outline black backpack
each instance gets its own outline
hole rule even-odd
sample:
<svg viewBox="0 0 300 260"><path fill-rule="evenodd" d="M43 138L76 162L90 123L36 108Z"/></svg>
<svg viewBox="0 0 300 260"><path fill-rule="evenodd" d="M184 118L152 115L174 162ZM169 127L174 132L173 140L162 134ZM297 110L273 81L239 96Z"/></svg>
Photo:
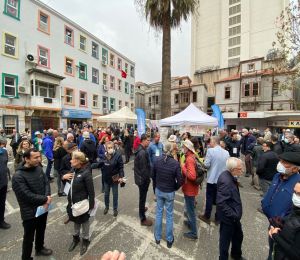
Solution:
<svg viewBox="0 0 300 260"><path fill-rule="evenodd" d="M207 171L203 163L201 162L196 158L195 159L195 164L196 176L196 180L193 182L197 185L201 186L204 179Z"/></svg>

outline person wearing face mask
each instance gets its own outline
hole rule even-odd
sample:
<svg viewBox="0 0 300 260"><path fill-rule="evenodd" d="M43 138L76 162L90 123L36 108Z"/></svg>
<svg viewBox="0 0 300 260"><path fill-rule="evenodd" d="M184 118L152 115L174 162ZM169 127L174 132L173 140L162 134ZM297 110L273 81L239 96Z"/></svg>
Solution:
<svg viewBox="0 0 300 260"><path fill-rule="evenodd" d="M277 165L277 173L273 178L272 183L269 188L267 192L261 202L263 212L268 219L271 226L274 226L274 223L278 223L291 212L292 208L292 200L293 190L296 183L300 181L300 176L298 172L300 168L300 153L290 152L286 152L279 155L280 162ZM273 240L269 237L269 260L271 260L273 251Z"/></svg>
<svg viewBox="0 0 300 260"><path fill-rule="evenodd" d="M288 133L285 135L284 144L285 142L284 147L284 152L300 152L300 145L295 143L294 141L295 137L293 134L289 133Z"/></svg>
<svg viewBox="0 0 300 260"><path fill-rule="evenodd" d="M229 157L226 162L226 166L227 170L221 173L218 179L217 184L217 194L216 201L218 216L220 220L220 228L219 251L219 260L228 260L228 253L231 242L231 259L238 260L243 260L242 253L242 247L243 235L242 226L240 221L242 216L242 204L240 196L238 181L237 182L238 177L242 175L243 169L241 160L235 157Z"/></svg>
<svg viewBox="0 0 300 260"><path fill-rule="evenodd" d="M300 182L297 182L294 188L294 192L292 197L293 207L290 215L284 219L284 223L283 223L282 227L271 226L269 232L269 237L273 240L275 244L274 249L274 253L273 260L285 260L300 259Z"/></svg>
<svg viewBox="0 0 300 260"><path fill-rule="evenodd" d="M104 186L104 193L105 204L104 215L108 214L109 208L109 202L110 190L112 190L113 196L113 203L114 217L118 216L118 187L119 183L123 183L124 171L124 166L121 152L114 149L114 142L110 141L106 143L106 148L107 152L105 153L105 157L99 162L92 164L92 169L101 168L103 176Z"/></svg>

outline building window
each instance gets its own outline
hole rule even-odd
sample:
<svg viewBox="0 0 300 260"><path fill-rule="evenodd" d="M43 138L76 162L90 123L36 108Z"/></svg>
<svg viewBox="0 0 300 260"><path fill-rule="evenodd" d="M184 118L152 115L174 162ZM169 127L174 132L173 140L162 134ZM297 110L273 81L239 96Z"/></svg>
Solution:
<svg viewBox="0 0 300 260"><path fill-rule="evenodd" d="M110 109L111 111L115 111L115 98L110 98Z"/></svg>
<svg viewBox="0 0 300 260"><path fill-rule="evenodd" d="M252 85L252 96L258 96L259 94L259 84L256 82L255 81Z"/></svg>
<svg viewBox="0 0 300 260"><path fill-rule="evenodd" d="M177 104L179 103L179 94L175 94L174 97L174 103Z"/></svg>
<svg viewBox="0 0 300 260"><path fill-rule="evenodd" d="M234 59L229 59L228 62L228 67L233 67L238 65L240 61L240 58L232 58Z"/></svg>
<svg viewBox="0 0 300 260"><path fill-rule="evenodd" d="M38 47L38 64L41 66L45 67L50 68L50 50L46 48L39 46Z"/></svg>
<svg viewBox="0 0 300 260"><path fill-rule="evenodd" d="M159 99L158 95L154 95L156 96L153 96L153 98L155 105L158 105L159 103Z"/></svg>
<svg viewBox="0 0 300 260"><path fill-rule="evenodd" d="M241 9L241 5L239 4L234 6L233 6L229 8L229 15L233 15L239 13L240 13Z"/></svg>
<svg viewBox="0 0 300 260"><path fill-rule="evenodd" d="M241 33L241 26L239 26L241 25L229 28L229 36L233 36Z"/></svg>
<svg viewBox="0 0 300 260"><path fill-rule="evenodd" d="M125 106L129 107L129 102L125 102Z"/></svg>
<svg viewBox="0 0 300 260"><path fill-rule="evenodd" d="M240 0L229 0L229 5L234 5L232 4L240 3Z"/></svg>
<svg viewBox="0 0 300 260"><path fill-rule="evenodd" d="M253 63L249 64L248 65L248 71L254 71L255 69L255 64Z"/></svg>
<svg viewBox="0 0 300 260"><path fill-rule="evenodd" d="M18 84L18 76L4 73L2 73L2 97L13 97L18 98L18 92L17 88Z"/></svg>
<svg viewBox="0 0 300 260"><path fill-rule="evenodd" d="M236 45L240 45L241 36L240 38L240 36L236 36L238 37L229 38L229 47L235 46Z"/></svg>
<svg viewBox="0 0 300 260"><path fill-rule="evenodd" d="M35 95L38 96L48 98L55 98L56 96L56 86L53 84L51 84L46 82L38 81L36 79L35 84Z"/></svg>
<svg viewBox="0 0 300 260"><path fill-rule="evenodd" d="M86 46L87 40L85 36L81 35L80 36L80 50L84 51L85 53L86 49Z"/></svg>
<svg viewBox="0 0 300 260"><path fill-rule="evenodd" d="M192 99L193 101L191 102L197 102L197 91L193 92L192 93Z"/></svg>
<svg viewBox="0 0 300 260"><path fill-rule="evenodd" d="M272 92L273 90L273 95L276 96L280 95L279 94L279 83L278 82L274 82L273 84L273 88Z"/></svg>
<svg viewBox="0 0 300 260"><path fill-rule="evenodd" d="M66 57L65 58L65 73L70 75L73 76L74 76L74 69L73 71L74 65L74 60L70 58Z"/></svg>
<svg viewBox="0 0 300 260"><path fill-rule="evenodd" d="M87 80L87 65L83 63L79 62L79 78L82 79Z"/></svg>
<svg viewBox="0 0 300 260"><path fill-rule="evenodd" d="M182 83L182 79L179 80L179 84L181 87Z"/></svg>
<svg viewBox="0 0 300 260"><path fill-rule="evenodd" d="M115 89L115 78L112 76L110 76L110 87L111 89Z"/></svg>
<svg viewBox="0 0 300 260"><path fill-rule="evenodd" d="M74 90L69 88L66 88L65 91L65 103L67 104L74 105L73 100L74 102Z"/></svg>
<svg viewBox="0 0 300 260"><path fill-rule="evenodd" d="M228 55L229 57L238 56L240 55L240 47L235 47L237 48L228 49Z"/></svg>
<svg viewBox="0 0 300 260"><path fill-rule="evenodd" d="M182 92L184 93L180 93L180 103L189 103L189 92Z"/></svg>
<svg viewBox="0 0 300 260"><path fill-rule="evenodd" d="M130 93L133 94L134 94L134 85L131 84Z"/></svg>
<svg viewBox="0 0 300 260"><path fill-rule="evenodd" d="M99 57L99 45L97 43L93 42L92 43L92 55L93 57L98 59Z"/></svg>
<svg viewBox="0 0 300 260"><path fill-rule="evenodd" d="M244 96L246 97L250 96L250 84L245 84L244 87Z"/></svg>
<svg viewBox="0 0 300 260"><path fill-rule="evenodd" d="M122 107L122 100L119 100L119 111Z"/></svg>
<svg viewBox="0 0 300 260"><path fill-rule="evenodd" d="M110 66L114 67L115 63L115 58L113 54L110 54Z"/></svg>
<svg viewBox="0 0 300 260"><path fill-rule="evenodd" d="M129 83L127 82L125 82L125 93L128 94L129 94Z"/></svg>
<svg viewBox="0 0 300 260"><path fill-rule="evenodd" d="M48 34L50 34L50 19L49 15L48 15L43 12L39 10L38 16L39 14L38 23L38 28L39 30Z"/></svg>
<svg viewBox="0 0 300 260"><path fill-rule="evenodd" d="M125 63L125 69L126 75L128 72L128 65L129 64Z"/></svg>
<svg viewBox="0 0 300 260"><path fill-rule="evenodd" d="M102 48L102 62L103 64L107 64L108 58L108 51L106 49Z"/></svg>
<svg viewBox="0 0 300 260"><path fill-rule="evenodd" d="M130 74L132 78L133 76L134 78L135 74L134 66L130 66Z"/></svg>
<svg viewBox="0 0 300 260"><path fill-rule="evenodd" d="M94 108L98 108L98 95L93 95L93 106Z"/></svg>
<svg viewBox="0 0 300 260"><path fill-rule="evenodd" d="M122 59L120 58L118 58L117 64L117 68L118 70L122 70Z"/></svg>
<svg viewBox="0 0 300 260"><path fill-rule="evenodd" d="M18 42L17 37L8 33L4 32L3 39L4 39L3 48L3 54L10 57L17 58L18 48Z"/></svg>
<svg viewBox="0 0 300 260"><path fill-rule="evenodd" d="M92 82L98 84L99 84L99 70L95 68L92 68Z"/></svg>
<svg viewBox="0 0 300 260"><path fill-rule="evenodd" d="M5 14L18 20L20 20L20 0L5 0L4 14Z"/></svg>
<svg viewBox="0 0 300 260"><path fill-rule="evenodd" d="M225 99L230 99L231 97L231 87L225 87Z"/></svg>
<svg viewBox="0 0 300 260"><path fill-rule="evenodd" d="M69 28L70 27L65 26L65 43L69 45L74 46L74 33L73 29Z"/></svg>
<svg viewBox="0 0 300 260"><path fill-rule="evenodd" d="M79 102L80 106L87 106L87 93L86 92L80 91L80 98Z"/></svg>
<svg viewBox="0 0 300 260"><path fill-rule="evenodd" d="M108 97L103 96L102 99L102 105L103 109L108 109Z"/></svg>
<svg viewBox="0 0 300 260"><path fill-rule="evenodd" d="M118 83L118 90L121 91L122 91L122 82L119 78Z"/></svg>
<svg viewBox="0 0 300 260"><path fill-rule="evenodd" d="M148 105L150 108L152 104L152 100L150 95L148 98Z"/></svg>
<svg viewBox="0 0 300 260"><path fill-rule="evenodd" d="M104 86L107 86L107 74L103 73L103 82L102 82Z"/></svg>
<svg viewBox="0 0 300 260"><path fill-rule="evenodd" d="M12 115L3 115L3 127L6 134L11 134L13 133L13 129L17 129L18 131L18 116Z"/></svg>
<svg viewBox="0 0 300 260"><path fill-rule="evenodd" d="M237 16L230 17L229 20L229 26L230 26L241 23L241 15L237 15Z"/></svg>
<svg viewBox="0 0 300 260"><path fill-rule="evenodd" d="M131 103L131 111L134 111L134 105L135 104Z"/></svg>

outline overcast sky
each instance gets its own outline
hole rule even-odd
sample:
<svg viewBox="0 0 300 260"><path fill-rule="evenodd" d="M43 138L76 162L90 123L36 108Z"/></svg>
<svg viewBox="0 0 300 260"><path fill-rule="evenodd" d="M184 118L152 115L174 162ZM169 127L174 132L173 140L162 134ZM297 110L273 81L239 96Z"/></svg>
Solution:
<svg viewBox="0 0 300 260"><path fill-rule="evenodd" d="M133 0L62 0L41 0L57 11L74 21L93 34L132 60L136 62L136 81L142 81L146 83L152 83L157 81L161 81L161 54L162 50L161 45L162 40L161 33L157 33L149 25L137 10ZM190 74L190 40L191 36L190 21L182 23L181 28L172 31L172 76L181 76Z"/></svg>

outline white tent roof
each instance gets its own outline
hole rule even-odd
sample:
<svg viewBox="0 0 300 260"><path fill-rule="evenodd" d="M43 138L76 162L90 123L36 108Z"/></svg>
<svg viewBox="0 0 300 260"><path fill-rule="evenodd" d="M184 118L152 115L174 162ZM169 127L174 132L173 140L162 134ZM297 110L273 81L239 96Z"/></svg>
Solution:
<svg viewBox="0 0 300 260"><path fill-rule="evenodd" d="M132 123L137 123L137 115L131 111L131 109L126 106L124 106L124 107L117 111L107 115L98 117L98 121L108 122L117 123L129 123L134 124Z"/></svg>
<svg viewBox="0 0 300 260"><path fill-rule="evenodd" d="M218 126L218 121L217 119L213 117L208 115L199 109L192 103L186 108L186 109L179 113L173 116L160 120L160 126L164 126L185 125L198 126L213 127Z"/></svg>

